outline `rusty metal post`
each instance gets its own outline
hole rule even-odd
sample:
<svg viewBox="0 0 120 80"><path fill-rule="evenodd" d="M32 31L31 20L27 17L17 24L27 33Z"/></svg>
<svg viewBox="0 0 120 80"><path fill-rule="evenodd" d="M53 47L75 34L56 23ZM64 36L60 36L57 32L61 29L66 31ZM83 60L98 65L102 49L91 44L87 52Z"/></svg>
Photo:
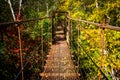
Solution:
<svg viewBox="0 0 120 80"><path fill-rule="evenodd" d="M102 49L101 54L100 57L101 55L100 62L100 70L102 70L102 63L104 51L105 46L104 35L104 27L101 32L102 34L102 38L101 36L102 40L101 42L102 44ZM101 79L101 75L100 73L99 79Z"/></svg>
<svg viewBox="0 0 120 80"><path fill-rule="evenodd" d="M104 36L105 32L105 28L102 28L101 33L101 45L102 43L101 48L102 48L100 56L101 57L100 60L100 70L102 70L102 62L104 53L105 47L105 41ZM106 19L104 19L103 23L103 27L106 23ZM101 74L100 72L99 79L100 80L101 80Z"/></svg>
<svg viewBox="0 0 120 80"><path fill-rule="evenodd" d="M18 34L19 40L19 44L20 56L21 67L22 73L22 80L24 80L24 70L23 61L22 48L21 37L20 26L16 27L18 28Z"/></svg>

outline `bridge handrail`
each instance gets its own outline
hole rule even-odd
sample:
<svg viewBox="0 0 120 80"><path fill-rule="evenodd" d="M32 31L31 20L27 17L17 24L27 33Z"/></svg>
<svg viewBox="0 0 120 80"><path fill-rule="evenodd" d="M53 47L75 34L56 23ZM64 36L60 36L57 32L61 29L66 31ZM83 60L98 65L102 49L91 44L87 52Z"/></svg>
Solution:
<svg viewBox="0 0 120 80"><path fill-rule="evenodd" d="M51 17L49 16L48 17L41 17L41 18L32 18L32 19L28 19L28 20L21 20L21 21L11 21L11 22L3 22L3 23L0 23L0 29L2 29L2 28L11 27L9 25L15 25L15 26L19 27L19 24L21 25L21 24L29 22L40 21L40 20L44 20L44 19L51 19ZM23 65L23 69L21 68L20 70L15 77L14 80L17 80L20 75L25 67L27 66L27 65L30 61L32 61L32 59L34 57L34 55L32 55L29 57L27 62L25 62L25 64ZM19 32L19 37L20 39L22 38L20 37L20 32ZM19 40L20 43L21 44L21 41ZM35 51L32 52L35 53ZM19 49L20 51L21 49ZM19 29L19 28L18 28ZM19 30L18 30L19 31Z"/></svg>
<svg viewBox="0 0 120 80"><path fill-rule="evenodd" d="M18 21L10 22L6 22L0 23L0 27L4 25L6 25L17 24L29 22L33 21L37 21L42 20L48 18L52 18L50 17L44 17L40 18L35 18L27 20Z"/></svg>
<svg viewBox="0 0 120 80"><path fill-rule="evenodd" d="M72 31L72 21L76 21L76 22L80 23L81 22L93 25L98 27L102 29L101 34L101 42L102 42L101 46L102 44L101 49L102 49L101 54L100 63L100 67L96 64L90 56L91 55L89 55L86 53L89 58L92 62L99 70L97 70L101 72L100 73L98 76L100 79L101 77L99 76L103 75L106 80L109 80L105 73L103 72L102 67L102 61L104 52L105 44L105 37L104 39L105 35L104 37L105 33L105 29L108 29L116 31L120 31L120 27L118 26L114 26L103 23L104 24L100 23L97 23L85 20L78 19L69 17L70 16L67 16L68 22L71 24L68 24L68 27L71 27L69 28L70 32L68 30L68 32L70 35L70 37L72 33L71 29ZM70 45L71 47L71 42ZM80 25L81 24L79 24L79 25ZM79 33L79 35L80 35L80 34ZM71 40L71 39L70 38L70 40ZM72 42L72 44L73 44L73 43ZM78 64L79 64L79 63L78 62Z"/></svg>
<svg viewBox="0 0 120 80"><path fill-rule="evenodd" d="M84 20L79 19L75 19L67 16L68 19L76 21L82 22L94 25L99 27L102 28L113 30L120 31L120 27L116 26L112 26L107 24L104 24L96 23Z"/></svg>

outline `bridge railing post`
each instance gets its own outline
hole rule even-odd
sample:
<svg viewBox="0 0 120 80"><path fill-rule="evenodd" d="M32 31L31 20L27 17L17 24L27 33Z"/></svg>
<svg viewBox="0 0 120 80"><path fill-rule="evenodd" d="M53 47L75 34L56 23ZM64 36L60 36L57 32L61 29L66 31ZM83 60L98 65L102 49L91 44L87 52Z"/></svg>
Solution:
<svg viewBox="0 0 120 80"><path fill-rule="evenodd" d="M65 37L63 38L67 39L67 32L68 22L68 18L67 17L69 13L67 12L65 13L64 26L64 33Z"/></svg>
<svg viewBox="0 0 120 80"><path fill-rule="evenodd" d="M17 25L18 33L19 46L19 50L20 58L21 67L22 75L22 80L24 80L24 68L23 61L22 48L21 33L20 26L21 25Z"/></svg>
<svg viewBox="0 0 120 80"><path fill-rule="evenodd" d="M103 70L102 69L103 61L103 57L105 49L105 28L102 28L101 31L101 48L100 61L100 65L99 69L101 69L99 71ZM106 25L106 19L104 19L103 22L102 26ZM100 72L99 79L100 80L101 80L101 74Z"/></svg>
<svg viewBox="0 0 120 80"><path fill-rule="evenodd" d="M70 39L70 20L71 19L67 18L67 22L66 31L66 38L68 45L70 45L70 41L69 43ZM67 14L67 17L69 17L69 13L67 12L66 16Z"/></svg>
<svg viewBox="0 0 120 80"><path fill-rule="evenodd" d="M55 31L54 27L55 28L54 24L55 12L53 10L52 15L52 44L56 43L55 42L55 34L54 29Z"/></svg>

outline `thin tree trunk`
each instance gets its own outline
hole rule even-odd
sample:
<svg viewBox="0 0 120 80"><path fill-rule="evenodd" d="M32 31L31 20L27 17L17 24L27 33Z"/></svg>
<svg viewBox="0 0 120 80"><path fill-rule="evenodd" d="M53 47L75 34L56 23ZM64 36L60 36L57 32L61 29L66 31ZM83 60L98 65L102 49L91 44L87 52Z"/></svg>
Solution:
<svg viewBox="0 0 120 80"><path fill-rule="evenodd" d="M46 0L46 15L48 16L49 15L48 10L48 5L49 7L48 2L48 0Z"/></svg>
<svg viewBox="0 0 120 80"><path fill-rule="evenodd" d="M20 0L19 3L19 10L18 14L21 15L21 11L22 5L22 0Z"/></svg>
<svg viewBox="0 0 120 80"><path fill-rule="evenodd" d="M16 21L16 19L13 8L12 7L11 1L10 0L6 1L8 2L12 15L14 21Z"/></svg>

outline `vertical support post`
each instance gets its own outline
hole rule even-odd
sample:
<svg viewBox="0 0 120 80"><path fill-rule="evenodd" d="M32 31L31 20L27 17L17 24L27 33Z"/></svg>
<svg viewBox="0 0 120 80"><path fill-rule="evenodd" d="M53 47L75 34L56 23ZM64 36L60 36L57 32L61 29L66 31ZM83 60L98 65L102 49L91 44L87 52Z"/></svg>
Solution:
<svg viewBox="0 0 120 80"><path fill-rule="evenodd" d="M54 29L55 31L54 27L55 28L54 24L54 20L55 14L53 10L52 15L52 44L56 43L55 42L55 32Z"/></svg>
<svg viewBox="0 0 120 80"><path fill-rule="evenodd" d="M104 51L105 46L104 37L104 29L103 27L101 32L102 34L101 40L102 38L101 44L102 42L102 49L101 54L100 57L101 55L100 62L100 70L102 70L102 63ZM101 79L101 75L100 73L99 80Z"/></svg>
<svg viewBox="0 0 120 80"><path fill-rule="evenodd" d="M69 33L70 29L70 21L68 17L69 17L69 13L67 12L66 16L67 14L67 21L66 32L66 36L67 42L70 46L70 41L69 43L70 39L69 41L69 35L70 31Z"/></svg>
<svg viewBox="0 0 120 80"><path fill-rule="evenodd" d="M66 11L65 16L64 23L65 27L64 25L64 30L65 40L67 36L67 22L68 24L67 17L68 13Z"/></svg>
<svg viewBox="0 0 120 80"><path fill-rule="evenodd" d="M21 36L20 27L18 25L17 29L18 27L18 34L19 40L19 44L20 56L21 65L22 75L22 80L24 80L24 73L23 60L22 49Z"/></svg>
<svg viewBox="0 0 120 80"><path fill-rule="evenodd" d="M100 58L101 56L100 61L100 70L102 70L102 62L104 53L105 47L105 41L104 36L105 32L105 28L102 28L101 33L101 45L102 43L101 47L102 47ZM106 23L106 19L104 19L103 24L104 26ZM99 79L100 80L101 80L101 74L100 72Z"/></svg>

